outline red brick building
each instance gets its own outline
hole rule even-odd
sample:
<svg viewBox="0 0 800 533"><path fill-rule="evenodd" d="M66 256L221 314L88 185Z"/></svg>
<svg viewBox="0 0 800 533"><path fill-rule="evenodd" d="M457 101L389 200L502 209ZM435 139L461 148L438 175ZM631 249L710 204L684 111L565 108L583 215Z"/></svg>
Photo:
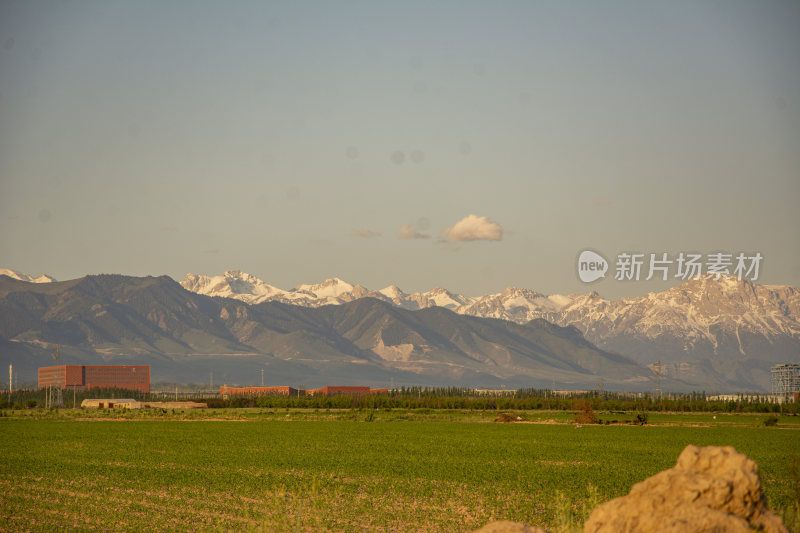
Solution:
<svg viewBox="0 0 800 533"><path fill-rule="evenodd" d="M273 396L292 396L305 395L306 391L287 386L263 387L231 387L224 385L220 387L220 397L233 396L250 397Z"/></svg>
<svg viewBox="0 0 800 533"><path fill-rule="evenodd" d="M80 390L98 388L113 388L133 390L149 393L150 389L150 367L143 365L139 366L117 365L59 365L61 366L39 367L38 372L38 385L40 389L50 386L59 388Z"/></svg>
<svg viewBox="0 0 800 533"><path fill-rule="evenodd" d="M364 386L326 386L321 388L307 391L308 394L312 396L317 395L327 396L334 395L366 395L371 393L370 387Z"/></svg>
<svg viewBox="0 0 800 533"><path fill-rule="evenodd" d="M220 396L224 398L237 396L243 397L282 396L293 397L322 395L320 396L341 395L362 395L388 393L388 389L374 389L364 386L327 386L320 388L307 390L294 388L289 386L255 387L232 387L225 385L220 386Z"/></svg>

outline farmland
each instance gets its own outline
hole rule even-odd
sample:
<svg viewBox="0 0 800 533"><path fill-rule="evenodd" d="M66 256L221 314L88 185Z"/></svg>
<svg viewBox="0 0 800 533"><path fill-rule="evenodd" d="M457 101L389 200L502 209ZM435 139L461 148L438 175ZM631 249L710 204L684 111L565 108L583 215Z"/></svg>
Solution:
<svg viewBox="0 0 800 533"><path fill-rule="evenodd" d="M87 412L82 410L5 412L0 422L0 530L82 529L149 530L243 529L262 530L411 530L462 531L495 519L510 519L560 530L580 522L591 507L627 492L633 484L672 465L685 445L731 445L755 460L759 465L770 506L780 510L792 506L796 481L791 459L798 455L799 417L781 417L777 427L762 427L763 415L656 415L647 427L617 424L582 426L536 422L569 420L564 413L511 413L532 423L490 424L497 412L445 411L274 410L242 409L193 412Z"/></svg>

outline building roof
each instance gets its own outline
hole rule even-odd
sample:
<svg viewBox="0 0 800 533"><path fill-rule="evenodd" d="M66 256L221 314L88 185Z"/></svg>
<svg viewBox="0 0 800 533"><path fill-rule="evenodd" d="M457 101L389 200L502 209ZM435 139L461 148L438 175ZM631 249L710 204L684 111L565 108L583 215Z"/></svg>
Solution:
<svg viewBox="0 0 800 533"><path fill-rule="evenodd" d="M118 403L131 402L135 402L139 401L134 399L128 398L93 398L89 399L86 399L82 401L95 402L113 402Z"/></svg>

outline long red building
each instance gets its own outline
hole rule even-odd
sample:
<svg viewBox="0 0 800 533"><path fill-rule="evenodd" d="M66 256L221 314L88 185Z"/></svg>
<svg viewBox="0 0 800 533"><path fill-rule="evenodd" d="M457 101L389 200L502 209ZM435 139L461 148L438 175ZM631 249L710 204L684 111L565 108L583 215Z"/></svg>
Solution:
<svg viewBox="0 0 800 533"><path fill-rule="evenodd" d="M145 365L136 366L122 365L61 365L57 366L42 367L38 368L38 385L40 389L50 386L59 388L80 390L98 388L113 388L133 390L149 393L150 389L150 367Z"/></svg>
<svg viewBox="0 0 800 533"><path fill-rule="evenodd" d="M270 396L309 396L320 395L324 396L335 395L362 395L387 393L389 389L374 389L364 386L328 386L316 389L304 390L286 386L262 387L231 387L224 385L220 387L220 397L239 396L251 397Z"/></svg>
<svg viewBox="0 0 800 533"><path fill-rule="evenodd" d="M297 389L287 386L261 387L231 387L224 385L220 387L220 396L241 396L250 397L273 396L298 396L301 392ZM305 395L305 391L302 391L302 396Z"/></svg>

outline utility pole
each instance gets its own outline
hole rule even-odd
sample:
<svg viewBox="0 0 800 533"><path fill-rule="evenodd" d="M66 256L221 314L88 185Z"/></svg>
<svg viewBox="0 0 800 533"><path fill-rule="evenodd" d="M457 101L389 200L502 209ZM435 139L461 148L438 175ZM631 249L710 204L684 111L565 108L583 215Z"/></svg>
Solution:
<svg viewBox="0 0 800 533"><path fill-rule="evenodd" d="M264 370L262 367L261 372L261 386L264 387Z"/></svg>
<svg viewBox="0 0 800 533"><path fill-rule="evenodd" d="M210 372L210 388L213 393L214 386L213 385L213 372L214 371Z"/></svg>

